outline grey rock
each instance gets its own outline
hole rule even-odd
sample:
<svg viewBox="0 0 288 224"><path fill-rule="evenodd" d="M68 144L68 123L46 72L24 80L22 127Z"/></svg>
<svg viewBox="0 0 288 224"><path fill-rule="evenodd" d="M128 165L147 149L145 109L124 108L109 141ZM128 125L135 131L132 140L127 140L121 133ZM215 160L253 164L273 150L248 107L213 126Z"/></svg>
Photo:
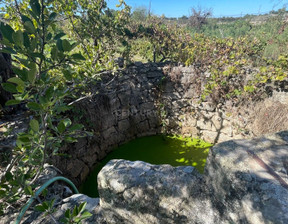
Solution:
<svg viewBox="0 0 288 224"><path fill-rule="evenodd" d="M261 138L249 140L237 140L220 143L213 147L210 153L206 167L206 180L208 185L212 187L214 198L214 204L222 208L223 216L235 223L288 223L288 188L283 187L279 181L264 167L254 158L256 157L248 153L251 151L283 179L288 184L288 178L287 174L277 171L285 168L283 161L287 161L288 155L288 142L281 136L287 136L287 132L281 133L272 135L268 135ZM271 168L276 161L278 165L278 169Z"/></svg>
<svg viewBox="0 0 288 224"><path fill-rule="evenodd" d="M220 219L217 212L214 211L201 177L193 167L173 167L169 165L153 165L139 161L133 162L122 160L112 160L102 169L98 176L98 184L102 214L108 223L189 223L219 223Z"/></svg>

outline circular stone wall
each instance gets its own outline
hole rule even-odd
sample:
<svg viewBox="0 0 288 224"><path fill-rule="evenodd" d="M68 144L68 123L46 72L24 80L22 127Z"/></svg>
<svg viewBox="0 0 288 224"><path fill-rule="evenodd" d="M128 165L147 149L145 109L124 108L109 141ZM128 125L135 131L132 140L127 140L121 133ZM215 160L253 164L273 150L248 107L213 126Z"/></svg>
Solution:
<svg viewBox="0 0 288 224"><path fill-rule="evenodd" d="M91 88L92 96L78 101L75 110L76 116L80 116L87 126L94 133L93 137L79 139L77 143L64 146L59 152L67 154L71 157L54 157L52 163L58 167L63 173L79 186L85 179L94 166L108 154L111 150L124 143L138 137L154 135L162 133L175 134L201 138L209 142L214 143L229 140L256 136L255 127L260 126L262 118L258 114L264 114L265 107L275 103L283 109L288 109L288 95L284 92L273 94L270 98L258 103L252 102L250 107L248 103L241 107L235 107L232 102L225 102L221 105L213 103L213 101L199 103L201 91L203 90L208 74L198 74L193 67L173 66L166 63L157 64L153 63L144 64L136 62L134 65L119 71L114 75L110 72L101 73L101 82ZM272 125L266 124L266 129L261 126L261 134L288 129L288 116L281 119L283 125L273 129L273 125L279 117L273 115L268 119ZM288 90L286 85L283 90Z"/></svg>

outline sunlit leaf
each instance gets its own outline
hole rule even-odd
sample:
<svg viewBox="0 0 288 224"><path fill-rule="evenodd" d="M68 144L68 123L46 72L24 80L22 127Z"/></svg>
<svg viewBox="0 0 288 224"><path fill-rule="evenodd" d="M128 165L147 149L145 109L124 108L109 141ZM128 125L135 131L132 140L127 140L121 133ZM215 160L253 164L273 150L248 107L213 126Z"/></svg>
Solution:
<svg viewBox="0 0 288 224"><path fill-rule="evenodd" d="M90 212L86 211L81 214L81 218L84 219L91 217L92 215Z"/></svg>
<svg viewBox="0 0 288 224"><path fill-rule="evenodd" d="M26 84L23 82L24 81L17 77L13 77L11 78L10 78L6 81L9 82L14 83L18 85L24 86Z"/></svg>

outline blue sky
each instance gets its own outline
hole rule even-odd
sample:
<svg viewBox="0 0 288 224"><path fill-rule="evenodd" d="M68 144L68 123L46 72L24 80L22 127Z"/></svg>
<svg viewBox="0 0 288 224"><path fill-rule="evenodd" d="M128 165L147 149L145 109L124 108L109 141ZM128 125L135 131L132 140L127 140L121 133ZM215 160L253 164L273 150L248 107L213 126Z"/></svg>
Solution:
<svg viewBox="0 0 288 224"><path fill-rule="evenodd" d="M151 0L151 8L153 13L159 15L165 14L165 16L170 17L180 17L183 15L189 16L189 14L191 7L196 7L200 6L204 9L208 9L211 8L214 17L225 16L239 16L249 14L253 14L266 13L272 10L277 10L283 7L283 4L288 2L287 0ZM136 7L145 6L148 8L150 0L124 0L128 5L132 6L132 10ZM107 0L109 8L115 8L115 6L118 2L118 0Z"/></svg>

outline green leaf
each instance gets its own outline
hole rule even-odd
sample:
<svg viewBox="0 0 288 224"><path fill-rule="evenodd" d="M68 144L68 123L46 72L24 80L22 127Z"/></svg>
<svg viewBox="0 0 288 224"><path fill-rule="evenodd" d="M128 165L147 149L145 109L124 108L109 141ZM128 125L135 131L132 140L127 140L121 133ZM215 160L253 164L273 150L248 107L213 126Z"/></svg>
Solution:
<svg viewBox="0 0 288 224"><path fill-rule="evenodd" d="M51 40L52 37L52 33L48 33L47 38L46 36L47 41Z"/></svg>
<svg viewBox="0 0 288 224"><path fill-rule="evenodd" d="M2 85L3 89L9 92L13 93L17 93L18 92L15 85L10 83L2 83Z"/></svg>
<svg viewBox="0 0 288 224"><path fill-rule="evenodd" d="M14 83L18 85L25 86L25 83L23 82L24 81L17 77L13 77L11 78L10 78L6 81L9 82Z"/></svg>
<svg viewBox="0 0 288 224"><path fill-rule="evenodd" d="M25 186L24 190L25 194L29 195L33 195L33 191L31 186Z"/></svg>
<svg viewBox="0 0 288 224"><path fill-rule="evenodd" d="M31 16L36 20L39 25L41 25L39 18L40 19L39 15L37 15L31 10L28 11Z"/></svg>
<svg viewBox="0 0 288 224"><path fill-rule="evenodd" d="M77 142L77 139L74 138L70 136L65 136L65 141L68 143L72 143Z"/></svg>
<svg viewBox="0 0 288 224"><path fill-rule="evenodd" d="M5 24L1 22L0 25L0 30L2 34L2 36L8 40L12 43L13 43L13 39L12 34L13 36L14 31L11 26L10 26L7 24Z"/></svg>
<svg viewBox="0 0 288 224"><path fill-rule="evenodd" d="M46 104L48 102L46 98L42 96L39 96L39 101L41 105L42 103L43 108L45 103Z"/></svg>
<svg viewBox="0 0 288 224"><path fill-rule="evenodd" d="M72 79L72 75L70 71L68 70L64 70L63 73L65 78L69 81L73 80Z"/></svg>
<svg viewBox="0 0 288 224"><path fill-rule="evenodd" d="M74 223L79 223L81 221L81 217L74 217L73 220Z"/></svg>
<svg viewBox="0 0 288 224"><path fill-rule="evenodd" d="M62 120L58 125L57 128L58 131L61 135L65 130L66 128L64 123L63 122Z"/></svg>
<svg viewBox="0 0 288 224"><path fill-rule="evenodd" d="M80 204L79 207L79 213L82 213L84 210L87 204L87 202L84 202Z"/></svg>
<svg viewBox="0 0 288 224"><path fill-rule="evenodd" d="M38 1L39 0L30 0L30 5L32 10L35 14L39 16L41 11L40 10L40 5Z"/></svg>
<svg viewBox="0 0 288 224"><path fill-rule="evenodd" d="M36 38L33 38L30 43L30 50L33 52L37 46L38 41L37 40Z"/></svg>
<svg viewBox="0 0 288 224"><path fill-rule="evenodd" d="M24 15L21 15L21 18L23 22L24 23L28 21L32 23L32 20L28 17Z"/></svg>
<svg viewBox="0 0 288 224"><path fill-rule="evenodd" d="M33 208L36 208L34 209L41 212L45 212L47 210L41 205L37 205Z"/></svg>
<svg viewBox="0 0 288 224"><path fill-rule="evenodd" d="M10 106L19 104L21 101L19 100L8 100L5 104L6 106Z"/></svg>
<svg viewBox="0 0 288 224"><path fill-rule="evenodd" d="M16 88L19 93L24 93L25 87L20 85L16 85L18 86Z"/></svg>
<svg viewBox="0 0 288 224"><path fill-rule="evenodd" d="M29 124L31 128L34 132L38 132L39 130L39 122L37 120L33 119L32 119Z"/></svg>
<svg viewBox="0 0 288 224"><path fill-rule="evenodd" d="M53 61L57 60L58 52L58 50L56 46L54 46L51 50L51 56L52 60L55 60Z"/></svg>
<svg viewBox="0 0 288 224"><path fill-rule="evenodd" d="M41 110L41 106L37 103L33 102L29 102L28 104L27 102L27 107L32 110L38 111Z"/></svg>
<svg viewBox="0 0 288 224"><path fill-rule="evenodd" d="M53 96L54 90L54 88L55 87L51 86L46 90L45 95L46 99L50 101Z"/></svg>
<svg viewBox="0 0 288 224"><path fill-rule="evenodd" d="M6 48L0 49L0 52L11 54L15 54L18 53L11 48L7 47Z"/></svg>
<svg viewBox="0 0 288 224"><path fill-rule="evenodd" d="M65 217L69 219L71 216L70 210L68 208L65 212Z"/></svg>
<svg viewBox="0 0 288 224"><path fill-rule="evenodd" d="M65 33L61 32L62 33L58 33L54 38L54 40L57 40L66 35Z"/></svg>
<svg viewBox="0 0 288 224"><path fill-rule="evenodd" d="M39 53L31 53L30 55L33 57L37 57L43 60L45 60L45 56L43 54Z"/></svg>
<svg viewBox="0 0 288 224"><path fill-rule="evenodd" d="M62 39L62 45L63 51L65 51L69 52L72 48L70 42L68 40L64 39L63 41Z"/></svg>
<svg viewBox="0 0 288 224"><path fill-rule="evenodd" d="M68 118L65 119L61 121L64 123L65 127L69 127L72 123L72 121Z"/></svg>
<svg viewBox="0 0 288 224"><path fill-rule="evenodd" d="M24 32L23 35L23 42L25 47L28 48L30 47L30 42L29 37L27 32Z"/></svg>
<svg viewBox="0 0 288 224"><path fill-rule="evenodd" d="M28 77L27 77L29 82L33 84L34 84L35 78L36 80L36 75L37 71L36 64L34 63L30 63L29 66L30 70L28 72Z"/></svg>
<svg viewBox="0 0 288 224"><path fill-rule="evenodd" d="M5 175L6 180L8 181L13 179L13 176L11 172L7 172Z"/></svg>
<svg viewBox="0 0 288 224"><path fill-rule="evenodd" d="M24 42L24 38L23 34L21 30L19 30L15 32L12 34L13 39L15 44L19 46L22 46Z"/></svg>
<svg viewBox="0 0 288 224"><path fill-rule="evenodd" d="M75 125L71 126L72 127L68 130L73 131L80 130L85 126L81 124L73 124Z"/></svg>
<svg viewBox="0 0 288 224"><path fill-rule="evenodd" d="M49 20L53 20L57 17L57 13L53 12L49 15Z"/></svg>
<svg viewBox="0 0 288 224"><path fill-rule="evenodd" d="M82 214L81 213L81 218L84 219L91 217L92 215L90 212L86 211Z"/></svg>
<svg viewBox="0 0 288 224"><path fill-rule="evenodd" d="M19 141L25 144L26 143L30 143L30 138L26 136L20 136L18 137L18 141Z"/></svg>
<svg viewBox="0 0 288 224"><path fill-rule="evenodd" d="M12 67L13 72L19 76L23 81L28 81L27 78L28 76L27 71L26 69L22 69L22 70L14 66L13 65L13 69Z"/></svg>
<svg viewBox="0 0 288 224"><path fill-rule="evenodd" d="M60 39L58 39L56 43L57 49L60 51L65 51L63 49L62 40Z"/></svg>
<svg viewBox="0 0 288 224"><path fill-rule="evenodd" d="M73 210L72 216L76 217L79 213L78 208L76 205Z"/></svg>
<svg viewBox="0 0 288 224"><path fill-rule="evenodd" d="M27 20L24 24L24 27L26 31L30 34L35 34L36 31L34 26L32 22L28 21Z"/></svg>
<svg viewBox="0 0 288 224"><path fill-rule="evenodd" d="M72 59L79 60L87 60L79 53L75 53L77 54L72 54L71 57Z"/></svg>
<svg viewBox="0 0 288 224"><path fill-rule="evenodd" d="M71 110L71 107L63 105L55 107L55 109L57 112L58 113L67 112L65 111Z"/></svg>

